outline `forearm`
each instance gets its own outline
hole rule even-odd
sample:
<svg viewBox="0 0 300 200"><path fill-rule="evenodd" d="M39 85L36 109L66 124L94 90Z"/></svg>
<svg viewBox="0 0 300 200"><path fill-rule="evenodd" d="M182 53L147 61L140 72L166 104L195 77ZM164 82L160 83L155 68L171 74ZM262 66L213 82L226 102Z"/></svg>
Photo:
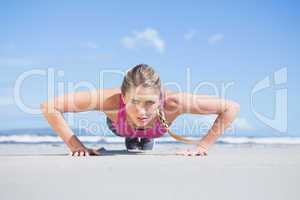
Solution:
<svg viewBox="0 0 300 200"><path fill-rule="evenodd" d="M53 108L51 112L46 105L41 107L43 114L52 128L56 132L69 148L72 151L82 147L84 147L84 146L76 136L71 129L64 118L61 112L58 111L54 109Z"/></svg>
<svg viewBox="0 0 300 200"><path fill-rule="evenodd" d="M214 122L212 126L208 132L200 141L200 145L205 147L208 148L213 145L216 141L225 131L234 120L237 115L239 112L239 107L231 107L222 113L220 113Z"/></svg>

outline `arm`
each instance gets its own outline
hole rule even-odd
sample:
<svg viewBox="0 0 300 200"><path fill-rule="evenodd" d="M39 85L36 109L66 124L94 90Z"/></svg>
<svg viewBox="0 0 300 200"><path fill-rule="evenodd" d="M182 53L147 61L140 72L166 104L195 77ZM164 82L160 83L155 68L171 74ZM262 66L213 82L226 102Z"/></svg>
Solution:
<svg viewBox="0 0 300 200"><path fill-rule="evenodd" d="M187 93L180 93L179 98L181 113L202 114L216 114L218 115L212 126L208 132L199 142L199 147L207 150L211 146L213 145L218 138L222 135L225 130L232 122L240 111L240 107L238 103L230 100L225 100L225 99L207 95L195 95Z"/></svg>
<svg viewBox="0 0 300 200"><path fill-rule="evenodd" d="M86 148L74 134L69 126L63 117L63 113L68 112L80 112L94 110L100 110L100 111L104 109L104 101L116 91L112 89L108 89L102 90L98 90L69 93L46 101L41 104L41 109L43 114L53 129L62 139L73 153L78 151L79 155L82 150L83 156L86 153L96 153Z"/></svg>

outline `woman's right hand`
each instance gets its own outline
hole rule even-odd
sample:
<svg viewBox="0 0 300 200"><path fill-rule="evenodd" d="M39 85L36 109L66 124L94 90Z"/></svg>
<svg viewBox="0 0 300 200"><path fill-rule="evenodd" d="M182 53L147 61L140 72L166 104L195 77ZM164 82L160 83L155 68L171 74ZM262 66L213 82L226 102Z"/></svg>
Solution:
<svg viewBox="0 0 300 200"><path fill-rule="evenodd" d="M79 148L75 150L72 151L72 156L100 156L101 154L99 150L93 149L82 147L80 148Z"/></svg>

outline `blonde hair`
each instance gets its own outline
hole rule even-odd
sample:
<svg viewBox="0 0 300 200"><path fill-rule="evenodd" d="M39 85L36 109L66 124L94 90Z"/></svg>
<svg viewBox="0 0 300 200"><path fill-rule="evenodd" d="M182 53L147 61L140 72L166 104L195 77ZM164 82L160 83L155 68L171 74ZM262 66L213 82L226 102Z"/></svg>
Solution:
<svg viewBox="0 0 300 200"><path fill-rule="evenodd" d="M121 87L121 91L123 95L125 95L127 91L133 87L137 87L139 86L151 88L156 89L161 92L160 93L160 97L164 96L163 95L163 90L161 82L159 75L153 68L148 65L144 64L139 64L134 67L128 71L127 72L123 80ZM197 144L198 142L199 141L190 140L176 134L170 130L168 123L165 117L165 114L163 109L160 104L158 108L157 112L159 119L160 122L163 127L167 129L167 131L170 135L170 136L179 141L183 142L187 144Z"/></svg>

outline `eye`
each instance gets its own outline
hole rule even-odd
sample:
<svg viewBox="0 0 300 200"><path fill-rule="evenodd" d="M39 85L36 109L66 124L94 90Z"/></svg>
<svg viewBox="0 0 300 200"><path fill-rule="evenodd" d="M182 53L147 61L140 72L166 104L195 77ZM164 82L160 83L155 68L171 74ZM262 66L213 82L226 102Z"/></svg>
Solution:
<svg viewBox="0 0 300 200"><path fill-rule="evenodd" d="M134 99L133 98L131 102L134 104L138 104L139 102L139 100Z"/></svg>
<svg viewBox="0 0 300 200"><path fill-rule="evenodd" d="M153 101L146 101L146 105L152 105L156 103Z"/></svg>

